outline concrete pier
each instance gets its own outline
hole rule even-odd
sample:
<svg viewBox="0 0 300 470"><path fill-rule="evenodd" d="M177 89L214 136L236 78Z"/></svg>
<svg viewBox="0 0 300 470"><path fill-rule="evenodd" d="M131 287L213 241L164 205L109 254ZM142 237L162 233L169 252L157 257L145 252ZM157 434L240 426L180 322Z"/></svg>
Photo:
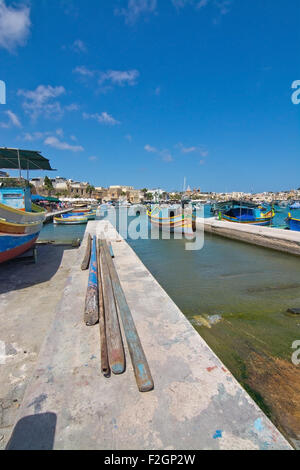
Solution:
<svg viewBox="0 0 300 470"><path fill-rule="evenodd" d="M215 218L202 219L198 217L197 222L201 228L204 224L204 231L210 233L224 237L260 246L295 255L300 255L300 232L274 228L265 226L265 227L246 224L242 224L224 221L220 221Z"/></svg>
<svg viewBox="0 0 300 470"><path fill-rule="evenodd" d="M292 449L289 444L238 383L212 351L153 277L130 247L116 232L108 222L97 221L88 223L87 232L99 235L103 232L112 243L117 271L143 345L155 383L154 391L143 394L138 392L127 348L127 369L126 374L105 379L100 373L100 344L98 327L87 328L83 321L84 305L89 273L80 270L87 237L79 250L56 310L55 318L45 340L31 381L26 391L8 448L13 449L94 449L115 450L140 449L144 450L249 449Z"/></svg>
<svg viewBox="0 0 300 470"><path fill-rule="evenodd" d="M55 317L55 309L65 286L66 279L77 257L77 250L61 246L38 246L37 264L27 263L26 260L17 263L13 261L0 265L0 402L0 449L4 449L11 433L26 389L34 371L37 363L41 347Z"/></svg>

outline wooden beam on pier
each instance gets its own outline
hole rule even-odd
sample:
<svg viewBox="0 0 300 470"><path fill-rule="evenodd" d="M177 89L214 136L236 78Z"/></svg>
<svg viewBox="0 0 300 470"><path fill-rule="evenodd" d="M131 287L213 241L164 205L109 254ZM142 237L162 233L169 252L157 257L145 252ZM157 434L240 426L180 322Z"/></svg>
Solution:
<svg viewBox="0 0 300 470"><path fill-rule="evenodd" d="M90 262L91 255L92 241L91 235L89 233L87 241L87 245L85 255L81 266L81 270L84 271L88 269Z"/></svg>
<svg viewBox="0 0 300 470"><path fill-rule="evenodd" d="M117 302L125 333L133 367L138 387L140 392L147 392L153 390L154 386L154 382L150 370L145 354L128 305L126 299L125 295L121 286L119 278L106 241L102 239L101 244L108 266L114 293Z"/></svg>
<svg viewBox="0 0 300 470"><path fill-rule="evenodd" d="M99 300L99 317L100 339L101 361L101 368L102 372L105 377L110 377L110 370L107 345L106 329L105 310L104 306L103 289L103 278L101 264L100 247L100 243L98 246L98 278Z"/></svg>
<svg viewBox="0 0 300 470"><path fill-rule="evenodd" d="M99 311L98 288L98 272L97 253L97 249L96 236L94 236L92 246L90 268L88 286L87 290L85 306L84 320L87 326L93 326L97 324L99 320Z"/></svg>
<svg viewBox="0 0 300 470"><path fill-rule="evenodd" d="M102 277L103 296L104 302L106 332L108 356L110 367L113 373L117 375L124 373L125 369L125 356L119 321L117 311L112 284L106 257L103 248L103 244L100 240L100 262Z"/></svg>

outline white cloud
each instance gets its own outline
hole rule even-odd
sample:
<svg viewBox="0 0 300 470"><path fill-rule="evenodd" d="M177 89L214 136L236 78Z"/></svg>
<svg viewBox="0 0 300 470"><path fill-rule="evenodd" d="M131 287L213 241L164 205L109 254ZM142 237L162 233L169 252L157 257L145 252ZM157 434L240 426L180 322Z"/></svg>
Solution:
<svg viewBox="0 0 300 470"><path fill-rule="evenodd" d="M85 149L81 146L79 146L71 145L66 142L60 141L57 137L53 136L50 136L45 139L44 144L60 150L65 150L75 152L79 152L84 150Z"/></svg>
<svg viewBox="0 0 300 470"><path fill-rule="evenodd" d="M147 144L147 146L146 144L144 148L147 152L152 153L156 153L159 151L156 148L151 146Z"/></svg>
<svg viewBox="0 0 300 470"><path fill-rule="evenodd" d="M111 83L113 85L122 86L127 85L132 86L136 85L137 81L138 76L139 78L139 72L136 70L121 71L113 70L109 70L109 71L101 73L99 81L100 86L101 85L107 82Z"/></svg>
<svg viewBox="0 0 300 470"><path fill-rule="evenodd" d="M107 71L93 70L85 66L78 66L72 71L79 76L82 81L86 82L94 78L96 80L101 92L105 92L112 89L116 86L135 86L140 75L139 71L135 69L129 70L109 70Z"/></svg>
<svg viewBox="0 0 300 470"><path fill-rule="evenodd" d="M84 42L83 41L78 39L79 40L75 40L71 47L75 52L80 53L85 53L87 52L87 48Z"/></svg>
<svg viewBox="0 0 300 470"><path fill-rule="evenodd" d="M114 126L115 125L120 124L120 122L115 119L110 115L106 112L102 112L101 114L96 113L94 114L83 113L83 117L85 120L90 119L91 119L95 120L101 124L105 124Z"/></svg>
<svg viewBox="0 0 300 470"><path fill-rule="evenodd" d="M51 133L47 132L35 132L33 133L25 133L23 137L24 140L30 142L31 142L43 139L44 138Z"/></svg>
<svg viewBox="0 0 300 470"><path fill-rule="evenodd" d="M230 12L230 7L233 1L234 0L172 0L172 2L176 9L180 9L186 7L184 6L190 5L194 6L196 10L200 10L209 5L211 5L216 8L221 16L225 15Z"/></svg>
<svg viewBox="0 0 300 470"><path fill-rule="evenodd" d="M74 111L78 111L80 108L80 106L79 105L75 103L71 103L70 105L65 106L64 110L65 108L65 110L70 112Z"/></svg>
<svg viewBox="0 0 300 470"><path fill-rule="evenodd" d="M95 75L95 71L93 71L84 66L79 66L75 68L73 72L78 74L83 77L93 77Z"/></svg>
<svg viewBox="0 0 300 470"><path fill-rule="evenodd" d="M91 161L97 161L98 159L98 157L94 156L90 156L89 159Z"/></svg>
<svg viewBox="0 0 300 470"><path fill-rule="evenodd" d="M9 128L12 126L20 128L22 127L21 123L17 115L10 110L8 110L3 113L6 114L8 118L8 122L4 122L0 123L0 127L3 128Z"/></svg>
<svg viewBox="0 0 300 470"><path fill-rule="evenodd" d="M183 154L197 153L201 155L203 158L207 157L209 152L207 150L204 146L194 146L186 147L181 143L180 143L176 145L175 148L179 148Z"/></svg>
<svg viewBox="0 0 300 470"><path fill-rule="evenodd" d="M31 24L30 19L30 8L25 5L17 7L11 6L7 6L4 0L0 0L0 47L12 51L18 46L22 46L26 44L26 41L30 32L30 28Z"/></svg>
<svg viewBox="0 0 300 470"><path fill-rule="evenodd" d="M161 157L163 161L169 163L173 161L173 158L169 150L167 149L160 150L155 147L152 146L148 144L146 146L145 144L144 150L145 150L149 153L154 153L160 156Z"/></svg>
<svg viewBox="0 0 300 470"><path fill-rule="evenodd" d="M47 117L61 117L63 113L63 109L61 106L60 102L56 101L55 99L62 95L66 93L65 87L60 86L56 87L40 85L34 90L18 90L18 96L23 96L25 99L23 103L23 108L27 114L31 115L32 119L36 119L41 114Z"/></svg>
<svg viewBox="0 0 300 470"><path fill-rule="evenodd" d="M120 16L124 16L126 24L134 24L138 20L140 16L143 16L155 13L157 5L157 0L128 0L128 4L127 8L119 8L115 9L115 14Z"/></svg>

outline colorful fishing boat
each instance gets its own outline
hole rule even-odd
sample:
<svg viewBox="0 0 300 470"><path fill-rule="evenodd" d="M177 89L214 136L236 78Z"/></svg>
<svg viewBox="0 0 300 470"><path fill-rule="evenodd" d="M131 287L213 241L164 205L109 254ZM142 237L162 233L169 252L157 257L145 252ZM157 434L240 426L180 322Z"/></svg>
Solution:
<svg viewBox="0 0 300 470"><path fill-rule="evenodd" d="M152 225L159 228L159 230L164 231L171 233L179 233L183 234L187 236L194 236L196 229L196 215L194 211L190 208L183 209L180 205L175 205L173 206L156 206L147 212L150 222Z"/></svg>
<svg viewBox="0 0 300 470"><path fill-rule="evenodd" d="M21 171L25 169L28 173L31 169L52 171L48 160L41 156L39 152L4 148L0 148L0 169L19 169L20 173L20 183L19 187L8 187L2 186L0 189L0 264L21 255L33 247L37 240L45 219L45 212L35 213L31 211L31 192L25 181L21 179Z"/></svg>
<svg viewBox="0 0 300 470"><path fill-rule="evenodd" d="M290 230L295 231L299 231L300 233L300 219L299 219L292 217L291 213L289 213L287 218L286 221L287 224Z"/></svg>
<svg viewBox="0 0 300 470"><path fill-rule="evenodd" d="M74 213L78 213L76 214L83 213L87 213L91 211L91 208L80 208L76 207L78 208L75 207L72 211Z"/></svg>
<svg viewBox="0 0 300 470"><path fill-rule="evenodd" d="M87 224L88 222L88 217L86 216L82 216L74 215L70 217L62 216L58 217L54 217L53 222L56 225L76 225Z"/></svg>
<svg viewBox="0 0 300 470"><path fill-rule="evenodd" d="M252 225L258 225L265 226L270 225L275 215L274 209L269 210L263 209L256 205L252 203L246 202L241 202L231 201L231 203L226 201L225 207L225 211L221 209L222 204L219 204L219 210L218 214L219 220L222 220L237 223ZM229 204L232 207L228 208Z"/></svg>
<svg viewBox="0 0 300 470"><path fill-rule="evenodd" d="M0 204L0 263L10 260L24 253L34 246L38 238L45 219L45 213L39 213L36 214L16 209Z"/></svg>
<svg viewBox="0 0 300 470"><path fill-rule="evenodd" d="M85 217L89 220L94 220L96 219L97 211L95 210L90 210L90 211L86 213L82 212L81 213L73 212L73 211L69 213L63 214L61 217L65 219L67 219L77 217Z"/></svg>

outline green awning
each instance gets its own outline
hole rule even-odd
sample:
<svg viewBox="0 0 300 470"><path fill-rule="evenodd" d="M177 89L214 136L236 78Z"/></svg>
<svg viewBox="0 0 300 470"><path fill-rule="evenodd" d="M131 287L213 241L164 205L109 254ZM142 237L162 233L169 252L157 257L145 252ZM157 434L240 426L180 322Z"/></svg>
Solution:
<svg viewBox="0 0 300 470"><path fill-rule="evenodd" d="M27 170L40 170L57 171L52 169L49 160L42 156L39 151L22 150L6 148L0 148L0 169Z"/></svg>
<svg viewBox="0 0 300 470"><path fill-rule="evenodd" d="M50 202L58 203L61 201L57 198L53 197L46 197L42 200Z"/></svg>

